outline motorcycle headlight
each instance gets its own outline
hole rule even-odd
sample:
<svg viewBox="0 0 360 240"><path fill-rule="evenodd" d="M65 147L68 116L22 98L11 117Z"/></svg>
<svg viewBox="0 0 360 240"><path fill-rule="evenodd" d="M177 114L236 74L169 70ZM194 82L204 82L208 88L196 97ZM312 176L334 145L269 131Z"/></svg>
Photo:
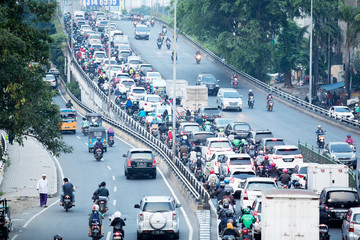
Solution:
<svg viewBox="0 0 360 240"><path fill-rule="evenodd" d="M218 83L216 86L215 84L215 87L219 87Z"/></svg>

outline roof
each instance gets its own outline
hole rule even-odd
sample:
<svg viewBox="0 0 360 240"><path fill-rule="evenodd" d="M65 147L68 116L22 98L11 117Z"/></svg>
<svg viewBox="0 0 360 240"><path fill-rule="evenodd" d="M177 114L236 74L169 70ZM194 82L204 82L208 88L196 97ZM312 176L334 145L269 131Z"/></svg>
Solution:
<svg viewBox="0 0 360 240"><path fill-rule="evenodd" d="M251 177L246 179L248 180L246 181L251 182L258 182L256 181L263 182L273 182L275 183L274 179L266 177Z"/></svg>
<svg viewBox="0 0 360 240"><path fill-rule="evenodd" d="M348 145L348 143L344 142L330 142L327 144L332 145L339 144L344 145Z"/></svg>
<svg viewBox="0 0 360 240"><path fill-rule="evenodd" d="M298 147L294 145L277 145L272 147L278 149L283 149L294 148L298 149Z"/></svg>
<svg viewBox="0 0 360 240"><path fill-rule="evenodd" d="M168 202L172 200L172 197L170 196L144 196L144 200L147 202Z"/></svg>
<svg viewBox="0 0 360 240"><path fill-rule="evenodd" d="M345 191L343 190L348 191L352 191L356 192L358 191L354 188L348 187L325 187L324 190L329 191Z"/></svg>
<svg viewBox="0 0 360 240"><path fill-rule="evenodd" d="M211 141L230 141L228 138L224 137L212 137L214 138L209 138L206 140Z"/></svg>
<svg viewBox="0 0 360 240"><path fill-rule="evenodd" d="M133 148L129 150L130 152L139 151L148 151L152 152L152 150L147 148Z"/></svg>
<svg viewBox="0 0 360 240"><path fill-rule="evenodd" d="M181 122L180 125L190 125L199 126L199 124L195 122Z"/></svg>
<svg viewBox="0 0 360 240"><path fill-rule="evenodd" d="M344 87L344 82L339 82L331 84L323 85L319 88L321 88L327 91L335 90L335 89Z"/></svg>
<svg viewBox="0 0 360 240"><path fill-rule="evenodd" d="M237 92L237 90L232 88L220 88L219 91L221 90L222 91L228 91L233 92Z"/></svg>
<svg viewBox="0 0 360 240"><path fill-rule="evenodd" d="M263 138L262 141L266 141L270 140L271 141L276 139L277 140L283 140L283 138L280 138L272 137L270 138Z"/></svg>
<svg viewBox="0 0 360 240"><path fill-rule="evenodd" d="M319 198L319 196L314 192L309 191L305 190L285 189L276 189L272 190L267 190L262 192L263 197L267 198L271 197L282 198L310 198L314 200L320 199Z"/></svg>
<svg viewBox="0 0 360 240"><path fill-rule="evenodd" d="M106 129L104 127L98 126L100 127L90 127L89 132L96 132L101 131L101 132L105 131L106 133Z"/></svg>
<svg viewBox="0 0 360 240"><path fill-rule="evenodd" d="M230 154L227 154L227 156L228 158L233 157L246 157L250 158L251 157L247 154L241 153L234 153Z"/></svg>

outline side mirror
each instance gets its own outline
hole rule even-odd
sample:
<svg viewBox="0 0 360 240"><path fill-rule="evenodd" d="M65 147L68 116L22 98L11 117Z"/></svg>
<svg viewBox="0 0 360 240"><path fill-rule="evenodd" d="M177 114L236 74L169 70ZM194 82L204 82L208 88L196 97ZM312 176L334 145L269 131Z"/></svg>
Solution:
<svg viewBox="0 0 360 240"><path fill-rule="evenodd" d="M177 208L183 207L182 206L182 205L178 203L174 206Z"/></svg>
<svg viewBox="0 0 360 240"><path fill-rule="evenodd" d="M122 157L126 158L128 156L125 154L123 154Z"/></svg>
<svg viewBox="0 0 360 240"><path fill-rule="evenodd" d="M134 207L135 208L140 208L140 205L139 204L135 204Z"/></svg>

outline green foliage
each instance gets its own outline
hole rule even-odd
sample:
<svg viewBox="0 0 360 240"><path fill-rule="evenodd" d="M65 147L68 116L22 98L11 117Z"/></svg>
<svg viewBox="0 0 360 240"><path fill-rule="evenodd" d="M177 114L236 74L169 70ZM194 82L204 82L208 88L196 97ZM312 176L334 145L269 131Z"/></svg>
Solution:
<svg viewBox="0 0 360 240"><path fill-rule="evenodd" d="M73 81L71 82L66 84L71 93L78 99L81 101L81 91L79 87L79 85L77 81Z"/></svg>
<svg viewBox="0 0 360 240"><path fill-rule="evenodd" d="M44 75L43 65L49 65L49 43L51 39L48 34L48 30L38 28L39 25L50 22L51 18L55 11L56 3L50 3L39 1L17 1L5 0L0 3L0 73L1 77L0 86L0 93L1 97L0 106L0 128L8 132L10 140L15 140L22 144L24 137L31 136L35 138L56 155L58 155L62 152L69 152L73 149L68 146L62 141L62 137L60 133L60 122L59 107L52 103L53 92L48 90L48 84L42 79Z"/></svg>
<svg viewBox="0 0 360 240"><path fill-rule="evenodd" d="M65 59L62 50L63 47L66 47L66 42L67 38L65 34L62 32L60 32L53 35L52 36L53 40L51 44L50 45L50 59L52 63L56 66L60 73L64 73L64 63Z"/></svg>

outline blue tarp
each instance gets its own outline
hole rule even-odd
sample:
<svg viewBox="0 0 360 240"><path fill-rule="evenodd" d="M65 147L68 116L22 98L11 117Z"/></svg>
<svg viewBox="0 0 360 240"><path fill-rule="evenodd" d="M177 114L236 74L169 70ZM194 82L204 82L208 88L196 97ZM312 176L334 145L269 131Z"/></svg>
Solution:
<svg viewBox="0 0 360 240"><path fill-rule="evenodd" d="M326 85L322 85L321 88L327 91L335 90L335 89L344 87L344 82L339 82L335 83Z"/></svg>

